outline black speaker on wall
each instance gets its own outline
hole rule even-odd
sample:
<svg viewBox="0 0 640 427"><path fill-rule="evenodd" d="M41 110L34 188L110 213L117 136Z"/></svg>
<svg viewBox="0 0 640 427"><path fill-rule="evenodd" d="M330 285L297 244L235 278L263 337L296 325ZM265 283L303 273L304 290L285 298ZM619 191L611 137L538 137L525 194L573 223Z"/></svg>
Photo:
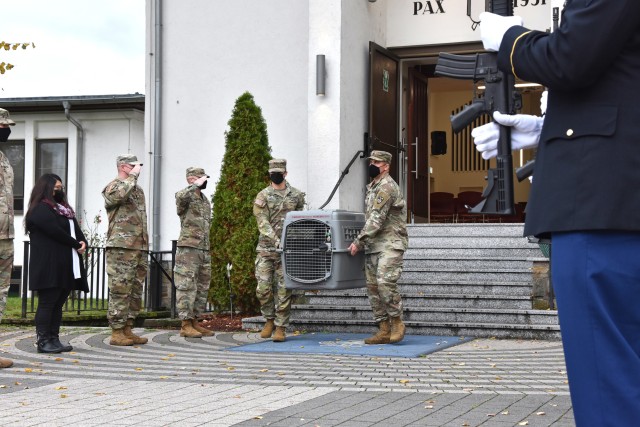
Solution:
<svg viewBox="0 0 640 427"><path fill-rule="evenodd" d="M442 155L446 154L447 150L446 133L445 131L431 131L431 155Z"/></svg>

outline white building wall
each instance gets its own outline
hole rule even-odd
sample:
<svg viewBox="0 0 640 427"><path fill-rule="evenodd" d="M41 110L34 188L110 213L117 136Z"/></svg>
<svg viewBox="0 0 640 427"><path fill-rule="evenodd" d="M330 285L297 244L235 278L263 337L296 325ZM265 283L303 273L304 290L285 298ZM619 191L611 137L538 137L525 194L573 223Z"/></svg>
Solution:
<svg viewBox="0 0 640 427"><path fill-rule="evenodd" d="M117 112L98 111L74 113L72 109L71 114L84 128L84 156L80 163L83 170L79 182L76 175L77 147L76 127L67 120L63 113L20 113L12 114L12 119L17 123L12 129L10 140L25 140L25 210L27 209L30 193L37 178L35 153L37 139L68 139L67 153L68 157L67 181L65 185L70 204L76 211L79 218L91 222L96 215L100 214L103 222L97 231L101 234L106 233L107 219L101 192L105 185L116 176L115 160L117 155L123 153L144 153L143 112L130 110ZM23 213L17 213L14 218L15 230L14 246L15 250L15 266L23 265L23 254L24 241L29 239L24 232ZM143 172L140 183L147 192L148 177ZM77 206L78 192L80 190L83 206Z"/></svg>
<svg viewBox="0 0 640 427"><path fill-rule="evenodd" d="M160 220L160 249L170 249L170 240L179 238L179 220L175 210L174 193L186 186L185 169L190 166L203 166L211 178L206 194L212 194L218 179L225 148L225 133L236 99L247 90L252 94L266 121L273 157L287 157L290 183L303 191L308 191L307 132L309 5L307 1L289 0L252 1L248 0L190 0L186 2L162 1L162 8L162 140ZM147 86L147 99L151 100L154 95L153 59L150 59ZM148 18L152 18L153 2L148 2ZM150 22L147 29L152 36L154 25ZM147 108L147 118L153 114L152 108ZM153 54L154 46L150 43L149 48Z"/></svg>

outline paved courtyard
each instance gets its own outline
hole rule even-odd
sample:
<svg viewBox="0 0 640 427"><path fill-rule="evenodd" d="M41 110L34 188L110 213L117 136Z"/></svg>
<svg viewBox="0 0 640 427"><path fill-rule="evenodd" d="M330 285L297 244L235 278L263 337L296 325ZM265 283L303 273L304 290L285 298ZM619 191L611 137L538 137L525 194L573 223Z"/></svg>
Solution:
<svg viewBox="0 0 640 427"><path fill-rule="evenodd" d="M37 354L34 345L35 337L33 328L3 330L0 334L0 352L15 361L12 368L0 370L0 405L3 426L87 426L110 425L167 426L359 426L574 426L561 343L556 341L530 341L478 339L419 358L402 358L270 353L246 353L226 350L235 346L262 341L256 332L222 333L201 339L181 338L176 331L136 329L136 333L149 337L149 344L131 347L108 346L109 329L103 328L65 328L61 334L75 347L73 352L54 355Z"/></svg>

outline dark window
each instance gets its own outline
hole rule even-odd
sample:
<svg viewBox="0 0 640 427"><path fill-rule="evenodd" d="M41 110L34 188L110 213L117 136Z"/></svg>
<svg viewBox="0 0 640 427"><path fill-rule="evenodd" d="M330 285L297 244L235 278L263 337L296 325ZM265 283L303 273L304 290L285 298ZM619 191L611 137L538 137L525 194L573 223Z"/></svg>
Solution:
<svg viewBox="0 0 640 427"><path fill-rule="evenodd" d="M36 179L47 173L52 173L61 177L65 185L67 185L67 160L68 162L67 149L68 142L65 138L64 140L39 140L36 144Z"/></svg>
<svg viewBox="0 0 640 427"><path fill-rule="evenodd" d="M24 178L25 156L25 141L8 141L0 144L0 149L7 157L13 169L14 177L14 184L13 188L14 200L14 212L22 212L24 208Z"/></svg>

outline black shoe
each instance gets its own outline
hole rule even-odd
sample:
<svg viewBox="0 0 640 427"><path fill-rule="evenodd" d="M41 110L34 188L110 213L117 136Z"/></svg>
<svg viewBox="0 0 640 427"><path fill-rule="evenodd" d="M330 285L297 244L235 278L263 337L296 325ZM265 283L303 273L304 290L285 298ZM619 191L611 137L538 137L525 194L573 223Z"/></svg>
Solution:
<svg viewBox="0 0 640 427"><path fill-rule="evenodd" d="M61 342L59 338L59 335L55 334L51 334L51 340L54 345L60 348L61 348L61 352L69 352L73 350L72 346L68 344L66 345Z"/></svg>
<svg viewBox="0 0 640 427"><path fill-rule="evenodd" d="M59 353L62 351L62 347L57 345L51 338L50 334L41 333L37 333L37 353Z"/></svg>

